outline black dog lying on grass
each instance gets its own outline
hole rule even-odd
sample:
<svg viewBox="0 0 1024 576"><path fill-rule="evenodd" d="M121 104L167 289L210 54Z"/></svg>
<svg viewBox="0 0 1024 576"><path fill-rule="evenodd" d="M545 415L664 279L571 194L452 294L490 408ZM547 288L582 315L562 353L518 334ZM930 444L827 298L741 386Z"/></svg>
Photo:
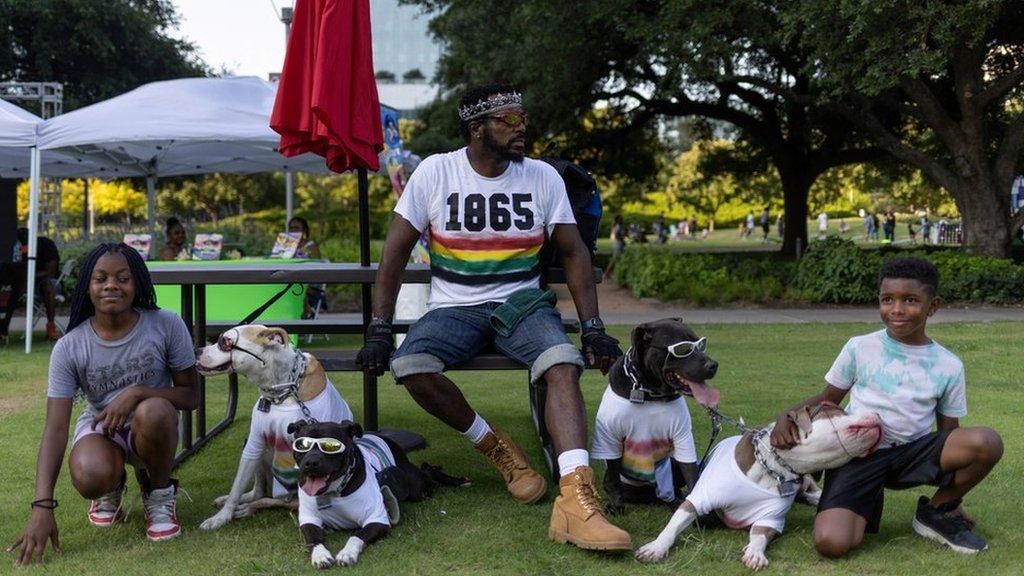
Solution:
<svg viewBox="0 0 1024 576"><path fill-rule="evenodd" d="M699 336L679 318L669 318L642 324L632 330L630 349L613 366L609 373L609 382L597 414L592 457L607 461L603 485L608 497L608 513L619 513L626 502L645 503L663 502L674 507L696 483L698 468L689 412L684 396L692 397L699 405L714 407L718 404L719 392L704 383L716 375L718 363L706 353L706 339Z"/></svg>
<svg viewBox="0 0 1024 576"><path fill-rule="evenodd" d="M318 568L327 568L336 563L342 566L354 565L365 547L388 534L392 525L399 521L398 501L420 501L431 495L435 485L464 486L469 484L468 479L446 476L439 468L423 463L419 469L409 461L403 449L391 440L374 434L364 434L360 425L349 421L338 423L299 421L289 425L288 432L294 435L293 453L299 472L299 518L300 530L310 551L312 564ZM325 530L355 529L355 533L348 539L343 549L334 557L325 546Z"/></svg>

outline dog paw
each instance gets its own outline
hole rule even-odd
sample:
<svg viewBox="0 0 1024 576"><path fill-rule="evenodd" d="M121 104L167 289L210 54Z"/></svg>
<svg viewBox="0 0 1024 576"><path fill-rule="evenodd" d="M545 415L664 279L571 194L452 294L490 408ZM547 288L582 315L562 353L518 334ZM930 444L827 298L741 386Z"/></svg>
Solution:
<svg viewBox="0 0 1024 576"><path fill-rule="evenodd" d="M655 540L639 548L634 555L637 560L641 562L658 562L664 559L667 555L670 549L670 546L663 546Z"/></svg>
<svg viewBox="0 0 1024 576"><path fill-rule="evenodd" d="M214 499L212 503L214 507L219 508L223 507L224 503L227 501L228 495L225 494Z"/></svg>
<svg viewBox="0 0 1024 576"><path fill-rule="evenodd" d="M223 508L220 512L202 522L200 525L200 530L210 531L218 529L228 523L232 517L232 511L225 511Z"/></svg>
<svg viewBox="0 0 1024 576"><path fill-rule="evenodd" d="M251 507L247 504L240 504L235 507L233 514L233 519L238 519L247 517L251 515Z"/></svg>
<svg viewBox="0 0 1024 576"><path fill-rule="evenodd" d="M745 548L741 561L749 569L756 571L760 570L768 566L769 562L765 554L759 551L753 551Z"/></svg>
<svg viewBox="0 0 1024 576"><path fill-rule="evenodd" d="M322 544L317 544L311 552L311 564L318 569L325 569L334 565L335 561L334 557L326 547Z"/></svg>
<svg viewBox="0 0 1024 576"><path fill-rule="evenodd" d="M351 566L356 564L359 556L365 545L361 539L353 536L349 538L344 547L335 557L337 564L341 566Z"/></svg>

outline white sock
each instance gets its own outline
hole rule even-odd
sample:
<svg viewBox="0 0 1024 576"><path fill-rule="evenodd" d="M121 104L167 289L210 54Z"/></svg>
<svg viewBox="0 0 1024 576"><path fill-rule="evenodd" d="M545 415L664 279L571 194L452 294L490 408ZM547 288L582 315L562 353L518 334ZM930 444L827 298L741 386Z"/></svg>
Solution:
<svg viewBox="0 0 1024 576"><path fill-rule="evenodd" d="M468 429L460 433L474 444L479 444L488 433L492 432L492 430L488 423L476 412L474 421Z"/></svg>
<svg viewBox="0 0 1024 576"><path fill-rule="evenodd" d="M574 449L563 452L558 455L557 459L560 471L560 476L565 476L571 474L577 467L589 465L589 454L587 450L583 449Z"/></svg>

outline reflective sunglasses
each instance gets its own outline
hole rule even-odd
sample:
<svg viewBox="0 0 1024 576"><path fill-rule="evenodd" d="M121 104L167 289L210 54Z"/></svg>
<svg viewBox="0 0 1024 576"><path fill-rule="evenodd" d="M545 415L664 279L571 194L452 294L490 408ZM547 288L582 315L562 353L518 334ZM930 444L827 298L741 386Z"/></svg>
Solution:
<svg viewBox="0 0 1024 576"><path fill-rule="evenodd" d="M297 437L293 442L292 447L294 451L302 453L308 452L316 445L324 454L335 454L343 452L345 448L344 443L339 440L331 438L323 438Z"/></svg>
<svg viewBox="0 0 1024 576"><path fill-rule="evenodd" d="M528 116L526 112L507 112L488 116L484 118L500 121L510 127L514 128L527 123L528 119Z"/></svg>
<svg viewBox="0 0 1024 576"><path fill-rule="evenodd" d="M696 341L681 341L665 347L670 355L679 358L685 358L691 355L696 351L704 352L707 348L707 341L706 337L702 337Z"/></svg>

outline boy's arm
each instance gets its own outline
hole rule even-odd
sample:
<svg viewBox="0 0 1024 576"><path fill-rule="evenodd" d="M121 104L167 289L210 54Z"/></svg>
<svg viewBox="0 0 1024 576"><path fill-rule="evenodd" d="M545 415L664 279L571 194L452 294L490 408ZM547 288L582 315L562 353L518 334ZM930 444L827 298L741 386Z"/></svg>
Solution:
<svg viewBox="0 0 1024 576"><path fill-rule="evenodd" d="M959 418L947 416L937 412L936 414L937 420L937 426L938 430L952 430L959 427Z"/></svg>
<svg viewBox="0 0 1024 576"><path fill-rule="evenodd" d="M800 410L816 406L824 402L830 402L839 405L849 391L829 384L822 392L807 399L788 410L781 412L778 417L771 435L771 445L778 448L789 448L800 443L799 432L795 420L795 413Z"/></svg>

